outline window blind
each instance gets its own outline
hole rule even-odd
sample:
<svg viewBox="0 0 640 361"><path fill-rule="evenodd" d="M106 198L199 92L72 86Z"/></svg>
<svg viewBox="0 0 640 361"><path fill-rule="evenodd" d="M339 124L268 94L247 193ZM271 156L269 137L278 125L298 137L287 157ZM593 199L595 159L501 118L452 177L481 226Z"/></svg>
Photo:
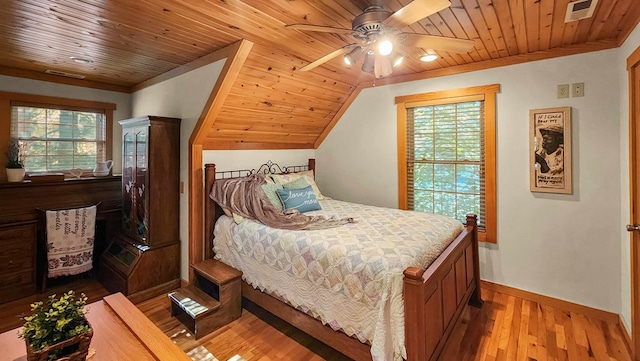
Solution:
<svg viewBox="0 0 640 361"><path fill-rule="evenodd" d="M25 148L25 170L30 171L60 171L65 172L71 169L78 168L89 171L94 168L97 161L104 161L106 157L106 121L104 113L100 112L84 110L71 110L16 104L12 104L12 116L11 129L12 137L18 138Z"/></svg>
<svg viewBox="0 0 640 361"><path fill-rule="evenodd" d="M479 228L483 230L486 224L485 205L484 132L484 102L480 100L472 100L464 99L463 101L443 103L425 102L407 105L407 193L408 208L414 210L448 215L464 222L467 213L478 214Z"/></svg>

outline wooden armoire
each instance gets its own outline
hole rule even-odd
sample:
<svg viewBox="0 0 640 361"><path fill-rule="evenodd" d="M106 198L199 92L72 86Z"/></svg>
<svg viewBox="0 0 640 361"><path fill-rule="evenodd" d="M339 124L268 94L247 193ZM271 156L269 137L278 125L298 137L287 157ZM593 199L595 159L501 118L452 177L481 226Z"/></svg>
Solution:
<svg viewBox="0 0 640 361"><path fill-rule="evenodd" d="M146 116L119 121L123 128L122 147L122 226L102 256L99 275L101 283L111 292L121 292L134 302L138 302L179 287L180 283L179 195L180 149L180 119L154 116Z"/></svg>

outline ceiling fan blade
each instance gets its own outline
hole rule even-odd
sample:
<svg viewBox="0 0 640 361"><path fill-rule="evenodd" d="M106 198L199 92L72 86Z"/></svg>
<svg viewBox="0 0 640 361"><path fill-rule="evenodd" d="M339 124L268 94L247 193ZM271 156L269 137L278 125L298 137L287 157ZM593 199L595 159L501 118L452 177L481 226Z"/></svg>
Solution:
<svg viewBox="0 0 640 361"><path fill-rule="evenodd" d="M334 33L350 33L353 31L350 29L340 28L328 26L324 26L305 24L289 24L284 27L291 29L307 31L323 32Z"/></svg>
<svg viewBox="0 0 640 361"><path fill-rule="evenodd" d="M299 71L307 71L311 70L320 65L328 61L353 49L357 44L349 44L326 55L300 68Z"/></svg>
<svg viewBox="0 0 640 361"><path fill-rule="evenodd" d="M473 40L460 39L428 35L424 34L406 33L401 33L399 37L405 37L405 44L411 46L427 49L431 49L457 53L463 53L468 52L473 48L474 44Z"/></svg>
<svg viewBox="0 0 640 361"><path fill-rule="evenodd" d="M451 2L448 0L415 0L394 13L382 22L387 26L399 29L403 27L411 24L451 6Z"/></svg>

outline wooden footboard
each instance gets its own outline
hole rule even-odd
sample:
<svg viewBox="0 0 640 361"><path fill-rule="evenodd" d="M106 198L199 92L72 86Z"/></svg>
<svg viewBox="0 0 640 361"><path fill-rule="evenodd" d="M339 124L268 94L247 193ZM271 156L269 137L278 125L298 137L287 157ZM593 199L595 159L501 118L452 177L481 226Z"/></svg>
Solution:
<svg viewBox="0 0 640 361"><path fill-rule="evenodd" d="M418 360L423 361L436 360L467 303L478 307L482 305L480 286L477 229L477 216L468 214L466 228L426 270L414 267L407 268L404 272L405 330L405 344L407 352L407 360Z"/></svg>
<svg viewBox="0 0 640 361"><path fill-rule="evenodd" d="M408 361L433 361L437 359L453 328L467 303L477 307L481 306L477 224L477 216L468 214L466 228L427 269L409 267L404 272L405 332L405 342ZM320 322L271 296L254 289L243 281L243 296L266 310L344 354L356 360L371 360L369 346L365 345L341 332L334 331ZM214 257L211 251L211 240L215 222L223 212L209 197L216 173L214 165L207 164L205 170L205 239L208 243L204 245L205 253L204 258ZM315 167L315 160L309 159L309 170Z"/></svg>

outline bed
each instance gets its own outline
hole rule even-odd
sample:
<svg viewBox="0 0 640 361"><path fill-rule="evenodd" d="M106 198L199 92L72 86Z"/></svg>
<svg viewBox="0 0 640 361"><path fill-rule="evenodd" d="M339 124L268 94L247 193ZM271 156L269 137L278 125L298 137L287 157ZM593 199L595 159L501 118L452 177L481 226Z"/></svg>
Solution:
<svg viewBox="0 0 640 361"><path fill-rule="evenodd" d="M409 240L404 242L412 257L398 256L404 262L401 269L390 267L387 260L384 268L379 264L371 268L385 269L381 276L367 282L344 282L328 292L320 287L314 289L314 283L332 283L324 278L308 279L299 285L280 280L286 272L266 269L256 259L268 259L269 252L260 244L268 233L278 244L285 244L284 240L293 239L294 247L299 247L300 242L318 247L302 237L305 232L282 233L274 230L261 230L256 222L236 225L215 202L207 199L205 206L205 233L210 241L215 229L218 243L215 256L212 247L206 246L205 258L215 257L224 262L241 269L244 273L242 291L244 297L346 355L356 360L389 360L390 349L396 361L402 355L408 360L436 360L455 324L467 303L478 307L482 305L480 290L476 215L468 215L466 225L454 231L451 224L441 226L441 232L445 240L436 253L425 254L415 250ZM336 246L334 250L354 244L348 240L340 241L338 234L344 234L346 228L354 229L360 239L372 238L392 249L403 248L403 242L398 242L397 235L381 226L380 217L385 217L395 223L413 214L405 211L359 205L331 200L322 200L323 211L311 212L322 214L358 214L363 211L378 213L370 222L362 217L358 225L327 230L324 234L314 230L308 236ZM356 314L365 320L342 319L339 311L328 315L305 304L305 297L290 293L294 288L305 294L313 293L329 309L338 310L345 314ZM205 193L207 197L216 179L244 176L251 171L230 171L216 172L214 164L207 164L205 168ZM269 162L256 171L264 173L295 172L315 169L315 161L310 159L308 165L283 168ZM382 283L388 283L393 292L378 292L387 288L378 287ZM254 245L247 240L259 233L261 239ZM244 230L231 234L233 227L243 226ZM373 227L383 230L376 236L371 235ZM360 278L372 272L360 272L356 278ZM355 294L358 302L347 302ZM313 269L304 269L305 274L312 274ZM443 219L436 217L433 222L442 223ZM400 347L394 337L401 336ZM398 322L397 313L404 316ZM410 228L401 223L400 229ZM424 220L417 223L426 223L432 221ZM349 283L351 287L341 287Z"/></svg>

